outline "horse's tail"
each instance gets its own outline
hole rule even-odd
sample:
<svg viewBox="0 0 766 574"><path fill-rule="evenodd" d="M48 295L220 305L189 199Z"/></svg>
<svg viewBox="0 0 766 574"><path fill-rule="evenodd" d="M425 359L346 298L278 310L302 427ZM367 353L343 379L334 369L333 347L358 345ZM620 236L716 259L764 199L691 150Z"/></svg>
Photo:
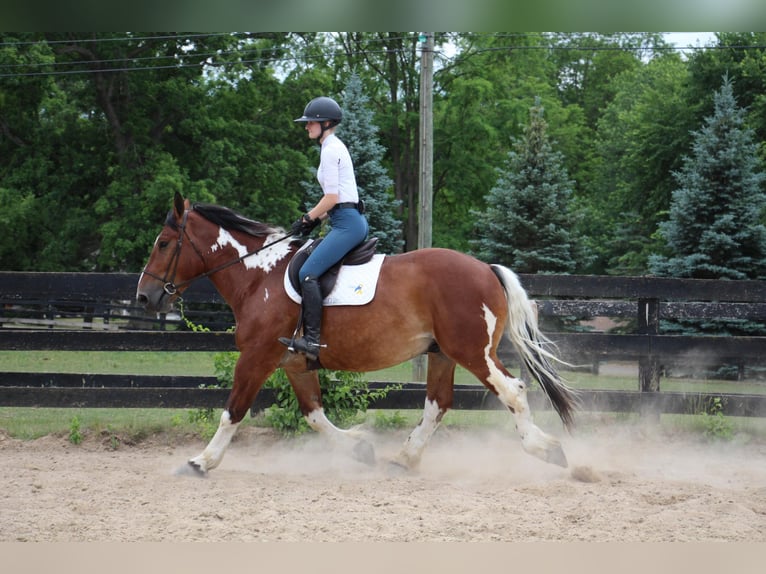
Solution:
<svg viewBox="0 0 766 574"><path fill-rule="evenodd" d="M503 286L508 304L508 320L506 324L506 333L529 371L539 383L566 427L570 430L574 422L574 412L580 404L575 390L570 388L561 378L554 367L556 363L563 365L567 364L554 354L555 346L538 328L536 311L515 273L506 267L494 264L490 266Z"/></svg>

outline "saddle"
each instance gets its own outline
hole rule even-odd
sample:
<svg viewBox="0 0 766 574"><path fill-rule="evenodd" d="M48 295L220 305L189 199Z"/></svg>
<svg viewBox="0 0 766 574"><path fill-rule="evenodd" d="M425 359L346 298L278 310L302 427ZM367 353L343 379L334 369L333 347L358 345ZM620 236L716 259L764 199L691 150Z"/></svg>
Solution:
<svg viewBox="0 0 766 574"><path fill-rule="evenodd" d="M324 299L333 289L336 283L340 269L344 265L361 265L370 261L376 252L377 237L373 237L354 248L342 259L325 272L319 279L321 294ZM301 294L301 289L299 277L299 271L302 265L317 246L322 242L323 238L313 240L308 246L297 252L288 265L288 277L291 284L297 293Z"/></svg>

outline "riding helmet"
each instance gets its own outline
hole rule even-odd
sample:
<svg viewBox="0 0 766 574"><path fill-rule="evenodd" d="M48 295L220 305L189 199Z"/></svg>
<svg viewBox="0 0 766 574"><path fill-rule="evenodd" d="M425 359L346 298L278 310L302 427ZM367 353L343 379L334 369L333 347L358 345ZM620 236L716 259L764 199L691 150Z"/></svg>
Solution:
<svg viewBox="0 0 766 574"><path fill-rule="evenodd" d="M301 117L294 120L296 122L305 122L314 121L321 122L329 120L336 124L340 123L342 116L342 110L336 101L330 97L322 96L313 99L307 104Z"/></svg>

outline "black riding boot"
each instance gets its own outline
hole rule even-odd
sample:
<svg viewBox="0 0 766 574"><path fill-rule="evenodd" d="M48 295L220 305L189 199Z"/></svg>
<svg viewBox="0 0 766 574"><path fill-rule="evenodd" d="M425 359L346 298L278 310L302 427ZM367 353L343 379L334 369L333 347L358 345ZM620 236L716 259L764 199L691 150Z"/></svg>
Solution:
<svg viewBox="0 0 766 574"><path fill-rule="evenodd" d="M320 335L323 306L323 301L318 280L313 277L307 277L302 284L303 336L295 340L284 337L279 338L280 342L288 346L291 351L305 354L308 359L316 360L318 356L320 347Z"/></svg>

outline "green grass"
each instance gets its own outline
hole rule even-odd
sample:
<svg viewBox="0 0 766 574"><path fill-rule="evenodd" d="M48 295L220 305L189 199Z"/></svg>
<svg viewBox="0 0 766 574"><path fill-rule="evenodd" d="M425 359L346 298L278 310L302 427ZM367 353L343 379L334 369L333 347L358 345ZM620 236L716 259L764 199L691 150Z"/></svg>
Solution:
<svg viewBox="0 0 766 574"><path fill-rule="evenodd" d="M766 394L766 386L765 382L749 381L703 380L697 379L660 377L660 390L670 392L688 392L711 393L721 392L747 394ZM593 375L589 373L577 372L564 372L563 375L573 388L596 390L614 390L639 391L638 375L621 376L609 375Z"/></svg>
<svg viewBox="0 0 766 574"><path fill-rule="evenodd" d="M97 351L0 351L0 370L8 372L25 372L103 374L125 374L144 375L149 374L170 375L212 376L214 372L213 363L214 352L167 352Z"/></svg>
<svg viewBox="0 0 766 574"><path fill-rule="evenodd" d="M202 425L194 418L198 410L184 409L82 408L48 408L0 407L0 428L11 437L23 440L32 440L48 435L69 436L73 421L77 419L80 431L87 438L110 436L118 437L121 442L129 441L137 443L151 436L166 435L173 437L195 437L210 438L211 425L215 429L223 409L214 409L210 425ZM263 425L263 420L246 417L242 424L247 425Z"/></svg>
<svg viewBox="0 0 766 574"><path fill-rule="evenodd" d="M182 421L187 411L180 409L103 409L95 408L89 409L67 408L30 408L2 407L0 411L0 427L13 437L26 440L34 439L51 434L60 435L68 434L72 420L78 418L80 422L80 428L88 432L98 434L105 431L133 437L155 433L173 427L173 421L180 416Z"/></svg>

